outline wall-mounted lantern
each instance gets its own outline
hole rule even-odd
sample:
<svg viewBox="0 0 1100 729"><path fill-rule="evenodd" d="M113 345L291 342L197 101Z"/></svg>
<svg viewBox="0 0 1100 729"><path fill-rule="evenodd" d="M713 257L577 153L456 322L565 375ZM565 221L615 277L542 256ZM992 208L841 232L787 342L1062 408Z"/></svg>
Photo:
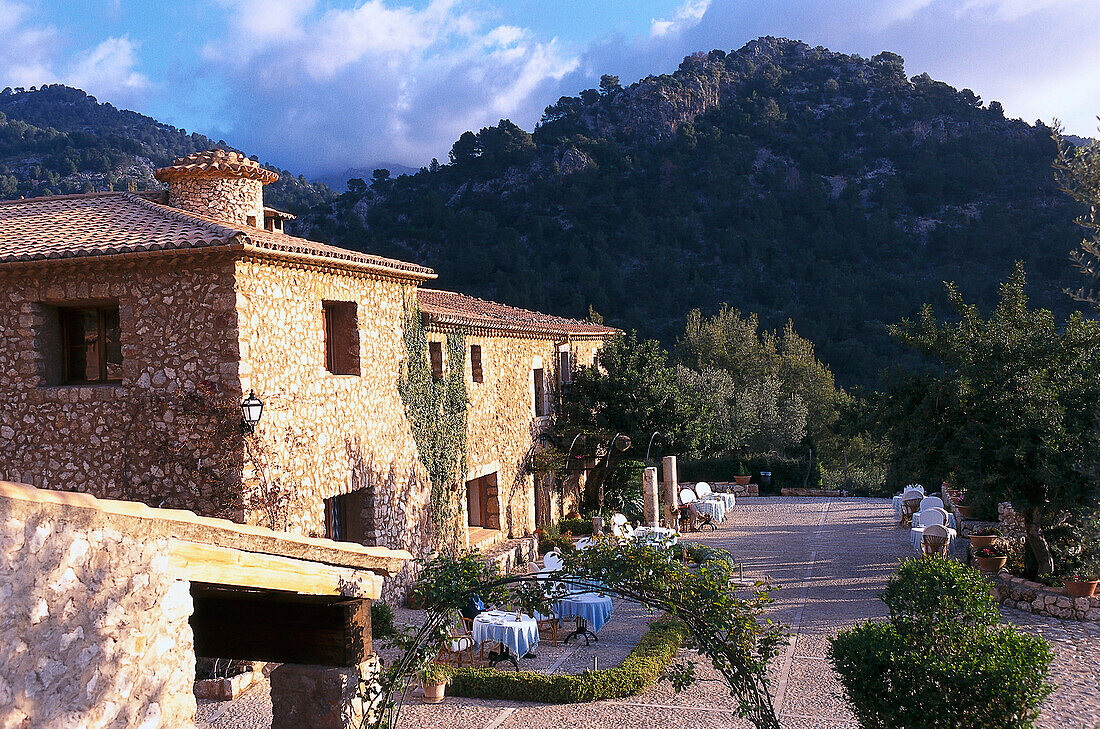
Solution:
<svg viewBox="0 0 1100 729"><path fill-rule="evenodd" d="M242 420L241 424L242 432L249 433L253 433L261 417L264 404L255 394L251 389L248 396L241 402Z"/></svg>

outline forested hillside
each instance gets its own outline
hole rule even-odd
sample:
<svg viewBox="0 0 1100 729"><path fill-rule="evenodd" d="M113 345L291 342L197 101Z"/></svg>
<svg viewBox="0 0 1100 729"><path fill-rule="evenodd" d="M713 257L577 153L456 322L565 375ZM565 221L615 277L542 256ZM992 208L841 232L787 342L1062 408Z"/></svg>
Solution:
<svg viewBox="0 0 1100 729"><path fill-rule="evenodd" d="M762 38L731 54L718 51L690 56L676 72L623 87L611 76L600 87L552 104L532 134L506 121L457 139L448 162L396 180L377 175L369 189L353 190L309 218L314 237L435 266L442 285L523 306L579 317L593 305L610 323L674 342L689 309L716 310L721 303L761 315L762 323L778 328L790 317L844 384L873 384L879 371L905 355L889 340L885 325L915 312L923 301L942 301L944 280L956 280L968 297L989 304L1017 259L1026 261L1036 303L1065 313L1074 305L1060 290L1078 283L1066 257L1081 237L1072 224L1077 208L1055 188L1050 164L1056 152L1049 127L1005 119L1000 106L922 75L907 79L901 57L886 52L867 60L785 40Z"/></svg>
<svg viewBox="0 0 1100 729"><path fill-rule="evenodd" d="M99 102L82 91L58 84L27 90L4 89L0 94L0 199L111 190L139 190L163 188L153 177L153 171L186 154L216 147L231 149L226 143L160 123L149 117ZM314 184L272 166L280 175L280 180L264 190L270 205L297 213L331 199L334 195L326 186Z"/></svg>
<svg viewBox="0 0 1100 729"><path fill-rule="evenodd" d="M885 325L915 313L922 302L943 300L942 280L957 280L966 298L989 305L1017 259L1026 262L1034 302L1063 314L1075 306L1061 289L1080 285L1067 257L1081 239L1072 222L1080 209L1055 187L1051 167L1055 147L1048 127L1005 118L1000 106L922 75L908 79L900 57L886 52L866 60L781 39L761 38L732 53L717 51L692 55L675 72L624 86L608 75L598 88L556 101L530 133L507 121L458 138L448 159L407 177L386 176L381 170L341 195L280 170L281 181L266 191L269 203L302 214L294 232L337 244L430 265L440 273L439 286L567 316L586 316L591 305L611 324L674 344L690 309L714 313L723 302L744 312L757 312L766 327L781 327L791 318L798 333L813 341L842 384L874 384L879 371L906 355L888 337ZM151 171L180 155L224 144L106 104L64 85L0 94L0 197L159 187Z"/></svg>

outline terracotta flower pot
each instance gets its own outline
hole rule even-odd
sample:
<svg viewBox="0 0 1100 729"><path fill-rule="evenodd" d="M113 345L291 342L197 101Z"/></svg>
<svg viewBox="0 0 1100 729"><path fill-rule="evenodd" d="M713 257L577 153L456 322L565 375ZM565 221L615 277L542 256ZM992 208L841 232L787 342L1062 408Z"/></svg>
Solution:
<svg viewBox="0 0 1100 729"><path fill-rule="evenodd" d="M425 702L430 703L438 703L443 700L445 693L446 682L433 683L427 682L423 682L423 697Z"/></svg>
<svg viewBox="0 0 1100 729"><path fill-rule="evenodd" d="M995 535L971 535L969 538L972 550L977 550L994 544L999 537Z"/></svg>
<svg viewBox="0 0 1100 729"><path fill-rule="evenodd" d="M969 518L973 517L974 508L970 506L962 505L955 505L958 511L960 516L964 518Z"/></svg>
<svg viewBox="0 0 1100 729"><path fill-rule="evenodd" d="M1078 581L1064 580L1064 586L1066 594L1070 597L1091 597L1095 592L1099 581Z"/></svg>
<svg viewBox="0 0 1100 729"><path fill-rule="evenodd" d="M751 475L739 475L733 477L736 484L741 486L745 486L751 483L752 477Z"/></svg>
<svg viewBox="0 0 1100 729"><path fill-rule="evenodd" d="M1007 562L1007 557L990 557L986 558L980 557L974 557L977 563L981 572L998 574Z"/></svg>

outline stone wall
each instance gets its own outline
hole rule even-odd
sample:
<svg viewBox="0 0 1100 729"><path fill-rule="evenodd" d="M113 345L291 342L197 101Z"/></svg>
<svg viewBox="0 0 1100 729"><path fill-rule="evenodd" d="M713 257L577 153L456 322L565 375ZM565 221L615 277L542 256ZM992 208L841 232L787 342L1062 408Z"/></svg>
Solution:
<svg viewBox="0 0 1100 729"><path fill-rule="evenodd" d="M171 729L192 727L195 710L193 637L188 622L193 607L188 582L171 579L166 573L168 539L125 533L96 515L58 515L31 509L24 503L0 498L0 672L0 727L57 727Z"/></svg>
<svg viewBox="0 0 1100 729"><path fill-rule="evenodd" d="M198 487L186 464L166 458L185 406L171 395L209 381L219 395L239 401L241 388L237 379L237 323L231 259L214 255L133 259L111 258L100 261L0 268L0 444L0 478L47 488L85 491L101 497L133 499L156 505L191 508L202 513L219 513L215 493ZM118 304L121 328L122 382L108 385L61 385L60 380L60 342L56 306Z"/></svg>
<svg viewBox="0 0 1100 729"><path fill-rule="evenodd" d="M169 182L169 205L191 212L242 225L251 225L262 228L264 223L262 184L259 180L239 178L205 177L180 179Z"/></svg>
<svg viewBox="0 0 1100 729"><path fill-rule="evenodd" d="M1003 572L995 576L992 594L997 603L1029 612L1063 619L1082 620L1100 622L1100 596L1074 598L1066 595L1064 589L1051 587Z"/></svg>

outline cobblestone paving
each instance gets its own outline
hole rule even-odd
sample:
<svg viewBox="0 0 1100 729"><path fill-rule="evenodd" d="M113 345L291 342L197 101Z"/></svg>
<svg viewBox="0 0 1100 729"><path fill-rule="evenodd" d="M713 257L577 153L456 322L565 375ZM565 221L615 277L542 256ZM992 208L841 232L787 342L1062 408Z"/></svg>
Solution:
<svg viewBox="0 0 1100 729"><path fill-rule="evenodd" d="M731 550L744 564L747 577L769 577L777 588L771 617L791 625L796 637L771 668L775 699L783 726L789 729L848 729L856 726L842 699L840 686L826 658L827 639L840 629L886 613L877 596L898 558L911 554L907 532L893 526L889 501L876 499L814 499L760 498L741 500L719 531L690 536L697 541ZM400 729L509 729L585 727L600 728L720 729L749 727L731 711L732 701L719 681L702 681L678 695L664 682L631 699L559 706L448 697L441 705L428 705L412 701L403 712ZM1051 640L1055 655L1051 678L1059 687L1045 706L1040 725L1044 729L1093 729L1100 724L1100 625L1061 621L1006 609L1005 619ZM270 702L263 685L238 700L210 726L220 729L256 729L270 725ZM699 662L696 673L701 678L719 679L708 663ZM216 704L202 707L207 716L228 707ZM565 669L579 670L590 657L577 655L577 663ZM628 641L605 639L600 633L608 648ZM616 605L616 617L625 617L625 611ZM243 712L240 720L235 719L238 702Z"/></svg>

